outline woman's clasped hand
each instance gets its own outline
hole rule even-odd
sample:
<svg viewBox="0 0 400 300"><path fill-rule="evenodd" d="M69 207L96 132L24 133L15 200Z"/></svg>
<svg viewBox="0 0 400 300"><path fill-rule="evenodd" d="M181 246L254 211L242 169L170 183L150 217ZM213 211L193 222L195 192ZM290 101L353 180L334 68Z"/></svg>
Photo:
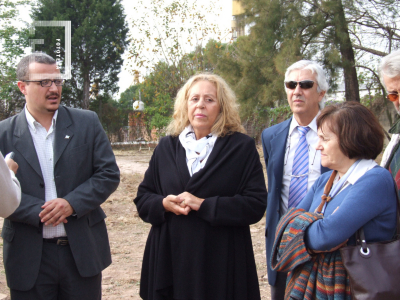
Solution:
<svg viewBox="0 0 400 300"><path fill-rule="evenodd" d="M183 192L185 193L180 194L177 196L173 195L169 195L163 199L163 205L166 211L172 212L173 213L177 215L187 215L191 210L195 210L197 211L200 207L201 203L205 200L197 197L187 192Z"/></svg>

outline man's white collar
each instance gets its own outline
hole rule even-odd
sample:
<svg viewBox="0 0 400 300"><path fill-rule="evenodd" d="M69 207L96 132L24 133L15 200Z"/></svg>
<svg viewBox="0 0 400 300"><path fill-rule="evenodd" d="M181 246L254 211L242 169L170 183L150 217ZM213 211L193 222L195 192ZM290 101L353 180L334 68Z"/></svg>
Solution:
<svg viewBox="0 0 400 300"><path fill-rule="evenodd" d="M320 113L320 111L319 110L317 114L314 118L307 126L316 133L317 133L317 125L316 120ZM289 129L289 135L291 135L294 129L298 127L296 126L300 126L295 117L293 115L292 120Z"/></svg>

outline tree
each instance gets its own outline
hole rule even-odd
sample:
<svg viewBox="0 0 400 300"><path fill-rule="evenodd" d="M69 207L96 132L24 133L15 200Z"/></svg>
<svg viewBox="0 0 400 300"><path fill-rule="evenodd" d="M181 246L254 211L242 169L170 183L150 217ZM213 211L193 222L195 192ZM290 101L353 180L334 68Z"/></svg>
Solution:
<svg viewBox="0 0 400 300"><path fill-rule="evenodd" d="M167 2L162 0L152 0L147 2L139 1L136 6L137 11L132 22L132 34L129 52L132 72L137 73L145 71L140 89L145 108L146 125L149 132L154 127L160 130L168 124L173 112L173 101L178 91L187 80L198 71L212 71L212 66L205 61L203 45L204 41L211 37L221 39L222 34L216 25L210 20L212 15L218 16L218 10L214 1L208 6L202 5L200 1L180 0L175 0ZM136 91L136 100L138 96Z"/></svg>
<svg viewBox="0 0 400 300"><path fill-rule="evenodd" d="M0 64L0 120L7 118L13 115L23 108L25 101L16 84L16 65L21 57L24 53L24 48L28 46L28 31L15 27L12 22L18 18L18 10L27 2L23 1L14 1L0 0L0 45L1 49Z"/></svg>
<svg viewBox="0 0 400 300"><path fill-rule="evenodd" d="M118 89L117 85L119 73L123 62L122 55L128 43L127 38L128 29L123 10L120 0L89 0L85 1L71 0L38 0L38 5L33 9L32 19L36 21L53 20L71 20L72 77L68 85L63 90L63 100L72 105L88 109L90 103L91 87L96 82L99 94L115 93ZM46 42L42 45L36 45L36 49L55 56L61 50L61 57L65 59L64 38L63 28L36 27L35 38L44 38Z"/></svg>
<svg viewBox="0 0 400 300"><path fill-rule="evenodd" d="M357 76L355 71L354 54L351 44L344 9L342 2L337 0L319 1L295 0L297 1L277 0L260 1L256 0L242 0L246 11L246 22L255 24L250 30L252 36L253 44L262 38L269 46L271 52L265 54L256 52L257 57L268 55L273 61L274 69L282 74L289 65L302 58L319 60L326 66L332 76L336 75L339 67L343 70L346 88L346 98L359 101ZM260 22L265 25L268 33L273 35L267 36L267 33L263 33L260 27ZM272 22L259 21L264 18L275 20Z"/></svg>
<svg viewBox="0 0 400 300"><path fill-rule="evenodd" d="M173 100L182 84L184 79L179 75L179 71L173 66L169 66L164 62L159 62L154 68L153 72L146 76L140 88L141 92L141 98L145 105L145 119L148 132L154 127L158 129L161 129L167 126L171 119L173 112ZM139 99L138 94L136 94L136 99Z"/></svg>
<svg viewBox="0 0 400 300"><path fill-rule="evenodd" d="M390 50L399 46L399 39L398 30L400 5L398 1L390 0L327 0L323 1L295 0L241 0L247 16L243 19L249 28L249 35L239 38L230 46L219 48L214 54L223 59L225 63L218 62L215 72L219 73L232 84L241 102L242 115L251 116L255 109L267 112L267 108L286 103L283 85L283 78L285 70L294 62L301 59L310 59L315 60L322 64L327 72L331 87L335 88L336 82L339 76L343 76L346 88L346 100L359 100L357 68L368 67L374 70L373 64Z"/></svg>
<svg viewBox="0 0 400 300"><path fill-rule="evenodd" d="M199 51L202 47L203 42L211 38L221 39L221 37L224 33L219 30L216 24L212 22L212 15L217 19L219 10L216 6L218 1L212 1L209 6L202 5L200 1L180 0L167 1L161 0L151 0L147 2L138 1L136 8L136 14L137 18L132 18L132 33L131 42L129 50L131 62L130 66L133 72L140 72L146 69L147 74L151 72L159 62L165 62L168 66L172 66L179 72L180 78L186 78L189 71L185 68L191 67L183 58L188 53ZM193 63L202 63L194 58Z"/></svg>
<svg viewBox="0 0 400 300"><path fill-rule="evenodd" d="M123 92L121 93L119 101L119 105L123 108L127 110L133 110L133 108L132 106L134 101L140 97L138 97L140 86L140 84L136 84L131 86Z"/></svg>
<svg viewBox="0 0 400 300"><path fill-rule="evenodd" d="M98 115L102 125L110 141L116 141L118 142L123 141L123 133L122 129L127 125L128 112L124 108L119 102L113 100L111 94L102 94L94 98L90 103L90 110L95 111Z"/></svg>

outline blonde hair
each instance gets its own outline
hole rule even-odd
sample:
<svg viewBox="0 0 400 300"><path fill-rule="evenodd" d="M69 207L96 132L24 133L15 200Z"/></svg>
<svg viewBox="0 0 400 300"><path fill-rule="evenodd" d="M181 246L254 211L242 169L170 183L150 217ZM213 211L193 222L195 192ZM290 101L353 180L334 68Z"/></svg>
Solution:
<svg viewBox="0 0 400 300"><path fill-rule="evenodd" d="M200 81L208 81L214 84L217 90L217 100L220 106L221 111L210 131L220 137L231 134L235 132L240 132L245 133L245 129L241 124L236 97L234 93L225 81L224 79L217 75L208 73L201 73L191 77L178 92L175 101L173 119L167 127L167 132L173 136L178 136L184 129L184 128L190 124L188 116L188 98L190 90L194 84Z"/></svg>

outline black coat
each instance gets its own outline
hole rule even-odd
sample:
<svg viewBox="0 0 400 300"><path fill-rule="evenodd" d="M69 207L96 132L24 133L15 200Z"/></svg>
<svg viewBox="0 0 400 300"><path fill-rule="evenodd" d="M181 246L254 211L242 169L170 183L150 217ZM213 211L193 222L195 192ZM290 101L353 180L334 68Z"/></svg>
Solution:
<svg viewBox="0 0 400 300"><path fill-rule="evenodd" d="M263 217L266 206L267 194L262 167L253 139L241 133L235 133L222 138L218 138L204 168L190 177L186 161L186 155L178 137L167 136L161 140L152 157L143 181L139 187L137 197L134 201L140 216L144 221L152 224L145 250L142 269L140 295L144 300L173 299L219 300L224 299L251 300L260 298L260 294L249 225L257 222ZM186 216L178 216L165 210L161 201L168 195L177 195L185 191L205 199L198 211L192 211Z"/></svg>

